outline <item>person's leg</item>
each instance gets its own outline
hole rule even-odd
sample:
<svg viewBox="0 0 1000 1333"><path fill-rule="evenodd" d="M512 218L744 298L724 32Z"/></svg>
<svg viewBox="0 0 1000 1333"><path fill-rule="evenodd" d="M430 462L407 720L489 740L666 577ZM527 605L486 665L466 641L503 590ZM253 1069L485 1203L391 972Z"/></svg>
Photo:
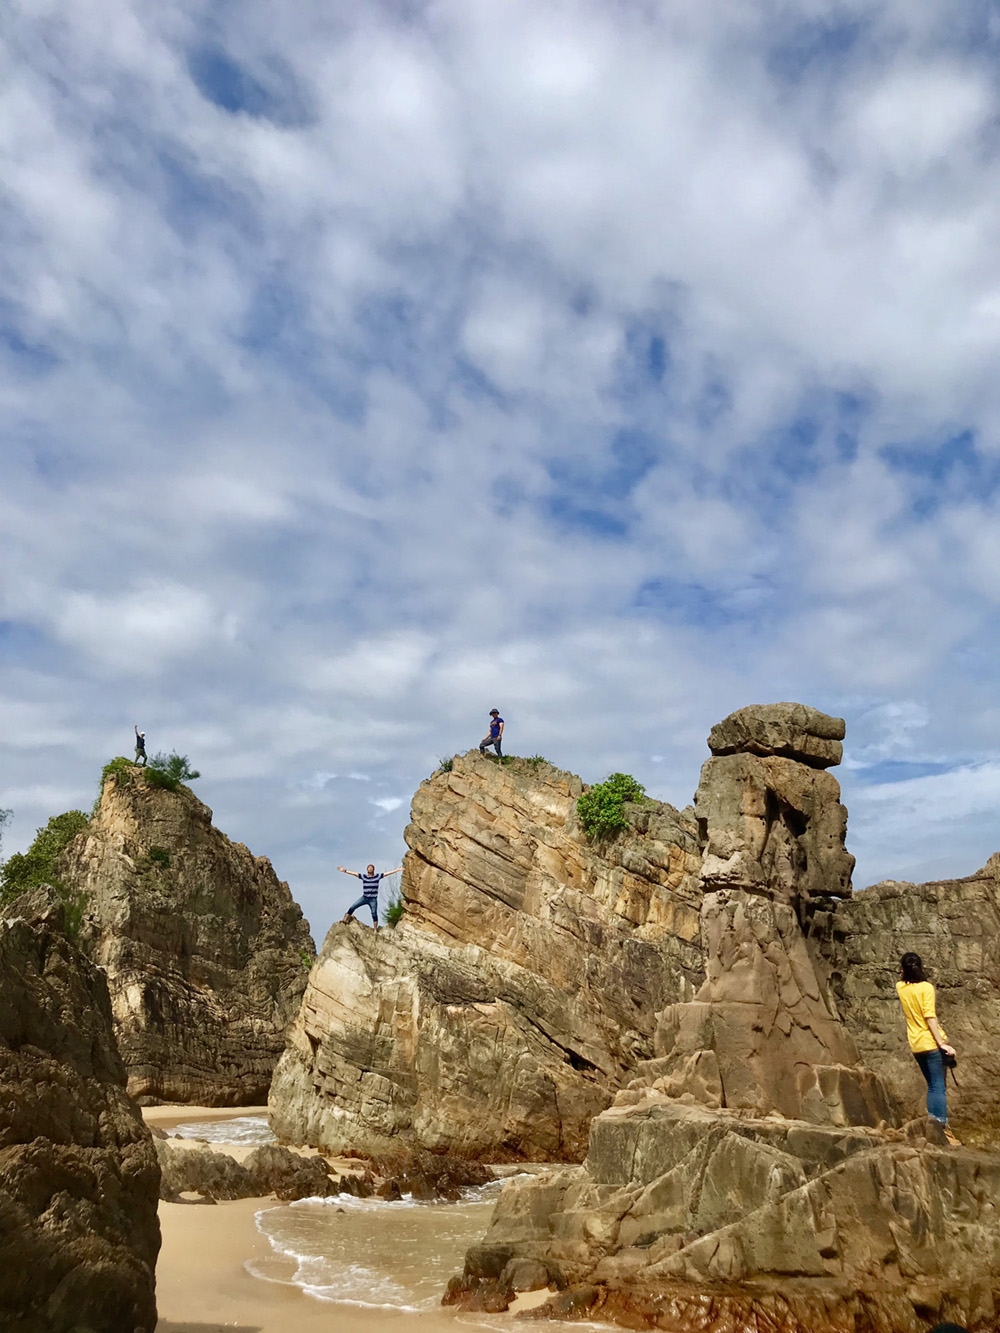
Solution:
<svg viewBox="0 0 1000 1333"><path fill-rule="evenodd" d="M354 912L368 901L363 895L349 908L342 919L345 922L352 917Z"/></svg>
<svg viewBox="0 0 1000 1333"><path fill-rule="evenodd" d="M498 758L502 757L501 742L501 738L497 737L494 741L494 747L496 754Z"/></svg>
<svg viewBox="0 0 1000 1333"><path fill-rule="evenodd" d="M374 928L378 930L378 902L377 898L369 898L365 900L370 909Z"/></svg>
<svg viewBox="0 0 1000 1333"><path fill-rule="evenodd" d="M945 1074L940 1050L936 1049L932 1051L913 1053L928 1086L926 1102L928 1115L942 1124L947 1124L947 1108Z"/></svg>
<svg viewBox="0 0 1000 1333"><path fill-rule="evenodd" d="M491 736L488 735L483 738L479 744L479 750L481 754L485 753L485 748L492 744L493 740Z"/></svg>

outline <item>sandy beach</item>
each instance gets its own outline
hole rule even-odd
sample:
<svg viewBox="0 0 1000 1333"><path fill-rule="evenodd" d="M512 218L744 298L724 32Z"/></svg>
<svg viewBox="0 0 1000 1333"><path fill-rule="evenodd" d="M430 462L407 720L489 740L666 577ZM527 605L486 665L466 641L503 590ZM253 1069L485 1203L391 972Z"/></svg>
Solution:
<svg viewBox="0 0 1000 1333"><path fill-rule="evenodd" d="M338 1333L368 1333L391 1326L406 1326L415 1333L456 1333L456 1327L507 1325L511 1317L456 1316L449 1310L408 1311L366 1307L312 1297L291 1281L295 1263L276 1254L267 1238L254 1221L262 1208L278 1206L273 1199L247 1199L211 1205L161 1202L159 1206L162 1246L157 1267L158 1333L222 1333L223 1329L246 1333L286 1333L292 1329L303 1332L338 1329ZM179 1126L266 1115L266 1107L216 1108L163 1106L143 1109L146 1121L169 1133ZM210 1147L242 1159L250 1146L215 1141ZM525 1293L517 1306L537 1303L549 1293ZM247 1269L248 1263L267 1277L256 1276Z"/></svg>
<svg viewBox="0 0 1000 1333"><path fill-rule="evenodd" d="M265 1201L250 1199L209 1206L161 1203L159 1210L163 1239L157 1270L158 1333L223 1333L223 1329L243 1333L286 1333L292 1329L307 1333L335 1328L343 1333L366 1333L405 1321L415 1331L418 1322L423 1333L455 1333L455 1321L448 1312L409 1313L357 1308L312 1298L295 1287L250 1276L244 1265L250 1258L267 1262L273 1259L267 1240L256 1230L254 1217Z"/></svg>

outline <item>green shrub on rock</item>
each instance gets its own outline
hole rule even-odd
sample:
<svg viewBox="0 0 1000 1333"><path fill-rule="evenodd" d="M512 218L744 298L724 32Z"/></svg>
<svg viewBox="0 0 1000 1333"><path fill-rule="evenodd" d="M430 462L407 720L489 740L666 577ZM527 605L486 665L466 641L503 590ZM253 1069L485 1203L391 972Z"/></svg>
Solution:
<svg viewBox="0 0 1000 1333"><path fill-rule="evenodd" d="M15 853L0 868L0 904L4 904L33 888L47 883L61 892L63 887L54 876L55 861L76 835L88 826L88 817L82 811L72 810L51 818L44 828L39 828L31 845L25 853Z"/></svg>
<svg viewBox="0 0 1000 1333"><path fill-rule="evenodd" d="M639 802L645 799L645 788L630 775L617 772L612 774L603 782L589 787L577 801L577 814L588 838L595 842L613 837L628 827L628 821L624 809L627 802Z"/></svg>

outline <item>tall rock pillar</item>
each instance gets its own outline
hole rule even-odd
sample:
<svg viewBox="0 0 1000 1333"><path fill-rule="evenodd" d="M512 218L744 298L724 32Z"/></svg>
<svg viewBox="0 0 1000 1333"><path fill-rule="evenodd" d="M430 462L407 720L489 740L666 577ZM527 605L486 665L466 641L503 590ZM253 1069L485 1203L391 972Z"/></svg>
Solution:
<svg viewBox="0 0 1000 1333"><path fill-rule="evenodd" d="M896 1119L890 1096L875 1074L859 1066L857 1049L841 1021L821 967L809 949L803 928L817 908L849 895L853 858L845 849L846 817L837 780L825 769L841 760L844 722L797 703L744 707L713 728L708 743L713 756L704 764L694 804L703 845L701 923L707 978L693 1001L664 1009L656 1036L657 1057L653 1070L673 1095L687 1094L708 1105L833 1125L874 1125Z"/></svg>

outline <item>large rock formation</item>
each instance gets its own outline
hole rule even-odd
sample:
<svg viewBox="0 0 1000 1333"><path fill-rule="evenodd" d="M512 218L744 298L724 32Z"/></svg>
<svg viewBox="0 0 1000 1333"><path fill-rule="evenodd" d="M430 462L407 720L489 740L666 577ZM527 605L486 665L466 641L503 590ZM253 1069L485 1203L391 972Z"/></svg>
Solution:
<svg viewBox="0 0 1000 1333"><path fill-rule="evenodd" d="M638 1060L653 1057L656 1014L666 1006L691 997L703 978L699 933L698 836L693 815L653 801L631 808L631 830L604 848L591 846L576 819L580 780L543 762L496 762L472 752L424 782L414 798L402 884L406 910L400 927L376 934L359 923L334 925L312 972L305 999L272 1085L269 1118L284 1140L376 1155L404 1145L487 1159L579 1160L586 1150L588 1127Z"/></svg>
<svg viewBox="0 0 1000 1333"><path fill-rule="evenodd" d="M160 1240L156 1211L160 1175L151 1137L126 1089L125 1071L115 1046L110 1003L104 975L64 935L64 908L55 895L41 889L12 903L0 921L0 1327L24 1333L149 1333L155 1328L154 1268Z"/></svg>
<svg viewBox="0 0 1000 1333"><path fill-rule="evenodd" d="M959 1055L957 1085L949 1078L949 1118L964 1141L1000 1149L1000 858L997 854L983 869L964 879L919 884L885 881L840 904L832 916L824 945L834 966L833 983L839 1008L867 1064L881 1071L911 1115L923 1107L925 1083L909 1052L895 990L900 955L911 949L920 953L937 990L938 1014Z"/></svg>
<svg viewBox="0 0 1000 1333"><path fill-rule="evenodd" d="M183 785L174 791L148 785L137 767L122 765L105 779L99 806L88 828L71 843L56 867L62 883L83 899L82 947L106 970L120 1048L133 1097L214 1105L254 1104L265 1100L274 1066L284 1046L286 1029L298 1010L314 948L307 925L286 884L278 880L269 861L232 842L212 825L212 812Z"/></svg>
<svg viewBox="0 0 1000 1333"><path fill-rule="evenodd" d="M941 1130L923 1118L901 1129L896 1100L879 1073L864 1066L840 1017L818 938L845 907L851 864L843 845L845 819L836 782L822 767L834 761L843 723L791 704L743 710L714 730L695 805L703 846L701 928L707 976L696 998L665 1006L658 1026L655 1059L637 1064L631 1084L593 1122L586 1164L505 1188L484 1246L475 1247L450 1297L498 1308L510 1263L532 1259L570 1289L552 1311L600 1314L670 1330L777 1327L789 1333L828 1329L912 1333L940 1317L973 1326L1000 1314L1000 1215L995 1208L1000 1158L944 1147Z"/></svg>

